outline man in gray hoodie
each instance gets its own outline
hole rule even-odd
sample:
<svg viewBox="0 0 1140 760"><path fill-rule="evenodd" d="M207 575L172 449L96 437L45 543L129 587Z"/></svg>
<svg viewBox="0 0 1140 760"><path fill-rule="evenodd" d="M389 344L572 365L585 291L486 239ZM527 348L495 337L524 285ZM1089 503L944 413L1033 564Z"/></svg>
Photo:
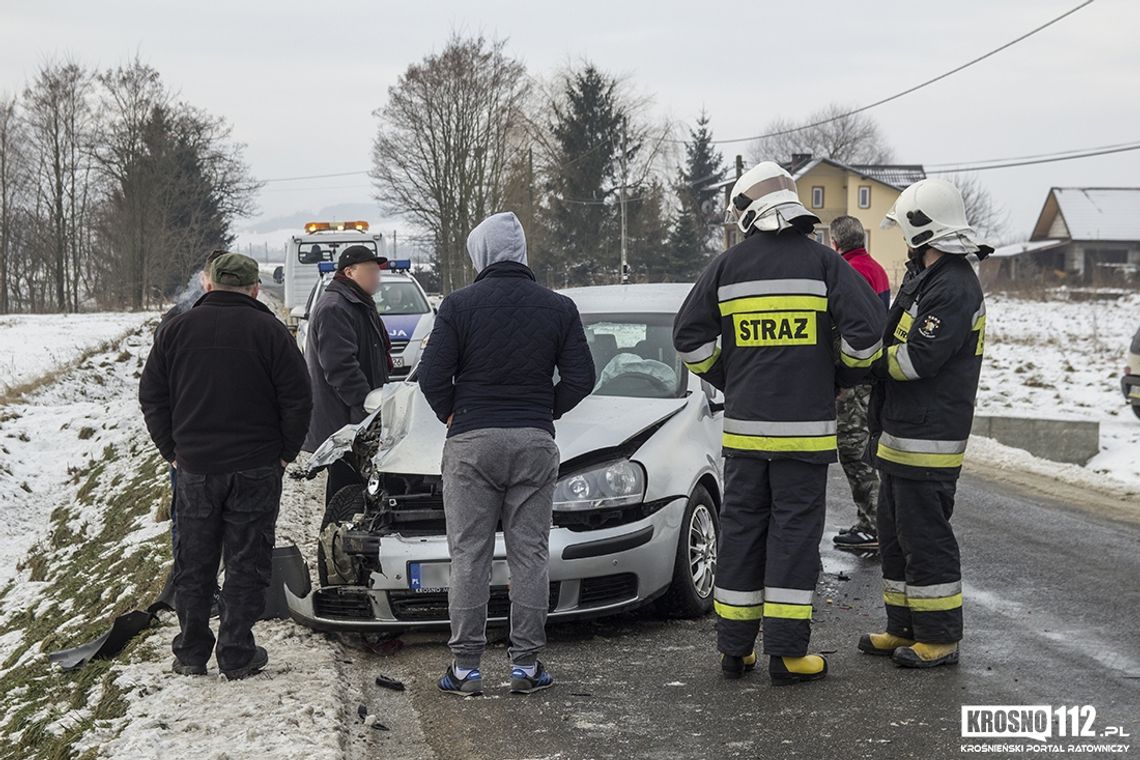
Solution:
<svg viewBox="0 0 1140 760"><path fill-rule="evenodd" d="M483 693L479 663L487 641L485 632L496 532L501 523L510 577L512 693L530 693L553 685L553 678L537 659L545 644L545 623L549 606L548 549L555 483L561 463L552 422L577 405L595 386L594 366L576 305L568 298L539 285L527 266L524 231L513 212L491 215L472 231L466 244L477 274L474 284L451 293L441 304L428 343L417 369L419 386L440 420L449 426L442 460L443 496L450 556L449 612L452 634L449 644L455 660L438 683L443 692L466 696Z"/></svg>

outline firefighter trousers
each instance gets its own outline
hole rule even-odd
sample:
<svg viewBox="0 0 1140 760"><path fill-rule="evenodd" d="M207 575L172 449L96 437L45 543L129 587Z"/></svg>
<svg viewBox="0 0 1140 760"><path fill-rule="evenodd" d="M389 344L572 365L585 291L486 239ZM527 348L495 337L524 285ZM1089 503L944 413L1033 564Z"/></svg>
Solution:
<svg viewBox="0 0 1140 760"><path fill-rule="evenodd" d="M795 657L806 655L810 637L812 599L820 566L819 544L824 528L828 465L790 460L769 460L732 455L725 460L725 489L720 517L720 534L714 606L717 613L718 650L726 655L745 656L753 651L762 620L765 655Z"/></svg>
<svg viewBox="0 0 1140 760"><path fill-rule="evenodd" d="M959 548L950 521L954 505L956 480L923 480L904 478L882 471L877 519L884 584L883 595L887 616L887 633L927 643L952 643L962 639L962 591Z"/></svg>

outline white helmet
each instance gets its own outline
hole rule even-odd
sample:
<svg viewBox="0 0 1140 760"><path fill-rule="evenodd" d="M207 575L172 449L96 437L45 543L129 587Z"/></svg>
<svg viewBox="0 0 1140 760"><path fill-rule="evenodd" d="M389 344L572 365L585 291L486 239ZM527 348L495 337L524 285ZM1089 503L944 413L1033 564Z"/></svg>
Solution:
<svg viewBox="0 0 1140 760"><path fill-rule="evenodd" d="M821 221L800 204L795 183L790 174L775 162L764 161L744 173L734 184L725 216L725 223L734 223L746 234L752 226L759 230L774 231L791 226L813 225Z"/></svg>
<svg viewBox="0 0 1140 760"><path fill-rule="evenodd" d="M963 199L959 190L951 183L942 179L928 178L915 183L904 189L884 219L883 227L888 227L897 224L901 229L907 246L913 250L928 245L943 252L962 255L976 253L983 257L994 250L980 241L976 232L967 222Z"/></svg>

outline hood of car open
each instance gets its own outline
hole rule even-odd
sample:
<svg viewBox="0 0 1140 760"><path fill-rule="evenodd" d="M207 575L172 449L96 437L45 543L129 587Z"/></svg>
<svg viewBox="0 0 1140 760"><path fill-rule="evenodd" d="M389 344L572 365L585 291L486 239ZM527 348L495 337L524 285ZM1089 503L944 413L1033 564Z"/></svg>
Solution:
<svg viewBox="0 0 1140 760"><path fill-rule="evenodd" d="M597 450L618 446L675 413L686 404L687 398L646 398L603 396L589 396L554 424L562 463ZM382 443L374 459L377 469L384 472L421 475L439 475L446 428L437 418L415 383L403 382L386 385L381 410L383 424Z"/></svg>

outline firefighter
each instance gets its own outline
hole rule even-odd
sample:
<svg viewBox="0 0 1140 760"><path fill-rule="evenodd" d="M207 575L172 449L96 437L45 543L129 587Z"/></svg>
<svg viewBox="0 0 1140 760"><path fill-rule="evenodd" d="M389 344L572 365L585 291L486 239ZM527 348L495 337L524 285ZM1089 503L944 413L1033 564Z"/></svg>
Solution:
<svg viewBox="0 0 1140 760"><path fill-rule="evenodd" d="M828 671L824 657L808 653L813 596L819 569L819 545L824 525L827 464L836 461L836 387L858 384L882 352L883 305L862 277L810 234L820 220L801 205L792 176L776 163L762 162L741 176L734 185L725 218L744 233L743 240L715 258L702 272L675 319L673 341L688 369L725 393L724 443L725 479L714 603L722 673L733 679L756 667L755 641L763 618L765 654L769 655L769 676L778 685L822 679ZM832 346L832 328L840 332L838 366Z"/></svg>
<svg viewBox="0 0 1140 760"><path fill-rule="evenodd" d="M981 243L967 221L962 197L955 185L940 179L925 179L905 189L887 218L901 228L910 253L906 276L887 318L884 355L873 367L875 382L869 416L873 462L881 473L878 525L887 623L885 632L862 635L858 649L870 654L889 656L900 666L923 668L956 663L963 626L959 547L950 523L957 481L971 428L984 344L985 304L981 286L967 254L985 258L993 249Z"/></svg>

